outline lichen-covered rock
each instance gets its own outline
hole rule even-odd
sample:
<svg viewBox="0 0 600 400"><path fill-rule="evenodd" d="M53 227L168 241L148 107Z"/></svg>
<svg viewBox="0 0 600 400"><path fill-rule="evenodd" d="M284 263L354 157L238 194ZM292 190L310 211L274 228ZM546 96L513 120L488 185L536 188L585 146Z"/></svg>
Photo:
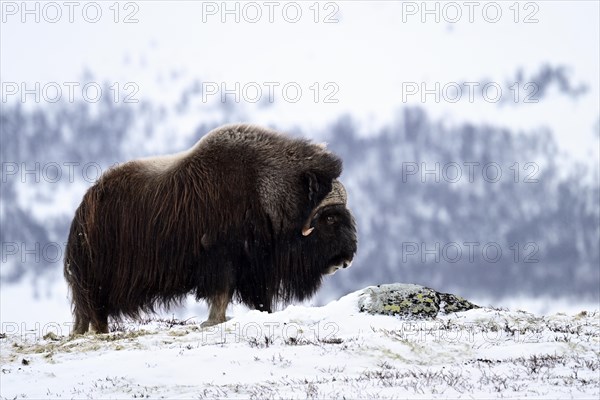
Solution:
<svg viewBox="0 0 600 400"><path fill-rule="evenodd" d="M435 318L440 312L444 314L455 312L464 311L480 307L459 296L439 292L421 285L395 283L368 287L359 295L358 304L360 312L366 312L372 314L377 314L392 315L411 318Z"/></svg>

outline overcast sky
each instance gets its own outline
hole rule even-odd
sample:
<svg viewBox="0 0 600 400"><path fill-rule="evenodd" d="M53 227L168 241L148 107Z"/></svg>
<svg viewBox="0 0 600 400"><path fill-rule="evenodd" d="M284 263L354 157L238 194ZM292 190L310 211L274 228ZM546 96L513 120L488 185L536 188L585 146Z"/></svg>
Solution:
<svg viewBox="0 0 600 400"><path fill-rule="evenodd" d="M582 1L490 2L429 2L427 13L421 2L361 1L315 2L229 2L225 11L221 2L164 1L96 2L52 3L3 1L0 37L3 101L14 102L21 93L7 95L7 90L25 81L28 89L56 82L66 100L69 89L63 82L78 82L73 94L76 100L82 98L81 87L88 82L82 71L89 70L96 81L119 85L118 99L133 93L133 97L173 105L183 89L197 79L218 93L206 96L204 107L212 101L220 101L221 88L235 89L239 81L242 104L255 99L261 89L259 104L269 100L271 87L276 106L250 116L253 122L312 127L327 124L345 111L364 123L365 131L377 124L392 122L395 113L403 104L421 104L435 117L443 117L446 123L491 123L513 128L535 129L546 125L556 133L561 149L579 158L598 159L599 80L600 70L599 7L597 1ZM521 67L529 79L546 63L566 66L574 84L586 83L590 90L576 101L559 95L533 103L522 104L529 92L523 87L518 87L521 106L495 104L495 85L502 85L501 101L512 99L516 91L505 86ZM463 82L474 82L475 100L469 101L469 87L461 86L461 99L455 103L454 87ZM481 89L487 82L494 82L486 100ZM291 102L298 86L302 92L298 102ZM25 96L27 105L34 103L32 95ZM423 99L422 89L434 90Z"/></svg>

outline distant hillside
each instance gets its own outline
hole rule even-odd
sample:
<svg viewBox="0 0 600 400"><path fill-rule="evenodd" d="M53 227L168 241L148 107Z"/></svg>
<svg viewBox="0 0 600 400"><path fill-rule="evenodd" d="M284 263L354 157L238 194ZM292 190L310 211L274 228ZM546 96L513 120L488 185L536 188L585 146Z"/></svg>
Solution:
<svg viewBox="0 0 600 400"><path fill-rule="evenodd" d="M565 160L549 131L513 132L496 126L467 124L447 127L442 120L433 120L424 108L399 108L395 122L368 131L350 116L332 117L332 125L320 132L306 132L301 125L292 133L328 142L329 148L343 156L345 168L343 178L349 193L349 201L358 222L359 252L352 268L328 280L319 297L326 300L370 284L398 280L434 286L447 291L464 290L489 298L541 295L590 301L599 300L600 262L600 180L597 167ZM144 101L134 107L114 102L53 104L42 108L5 104L1 117L2 190L0 194L2 282L8 284L30 279L38 286L60 274L64 244L71 217L86 188L109 166L140 156L178 151L192 144L211 129L226 122L248 120L243 107L230 103L216 104L212 118L175 134L160 125L193 112L193 98L200 96L195 83L182 94L182 102L170 110ZM536 78L542 88L558 84L561 93L578 98L585 90L568 82L560 69L542 69Z"/></svg>

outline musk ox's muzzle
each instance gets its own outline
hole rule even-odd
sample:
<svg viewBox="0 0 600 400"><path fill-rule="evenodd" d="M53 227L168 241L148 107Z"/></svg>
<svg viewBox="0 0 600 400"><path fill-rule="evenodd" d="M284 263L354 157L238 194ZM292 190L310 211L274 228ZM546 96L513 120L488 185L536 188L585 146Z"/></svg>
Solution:
<svg viewBox="0 0 600 400"><path fill-rule="evenodd" d="M350 221L346 230L350 235L346 234L344 238L340 237L336 239L344 244L340 254L336 254L332 260L326 272L328 274L333 274L339 269L351 266L356 248L356 235L354 221L349 210L347 208L347 194L345 189L340 181L334 179L331 191L310 214L302 228L302 235L306 237L312 234L315 228L312 224L314 220L318 219L321 213L328 209L336 208L338 209L343 208L344 212L348 215Z"/></svg>

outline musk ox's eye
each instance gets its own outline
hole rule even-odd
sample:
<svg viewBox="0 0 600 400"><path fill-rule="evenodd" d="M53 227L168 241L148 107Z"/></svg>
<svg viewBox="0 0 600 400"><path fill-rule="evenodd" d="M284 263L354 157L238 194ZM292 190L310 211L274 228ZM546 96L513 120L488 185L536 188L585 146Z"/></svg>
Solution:
<svg viewBox="0 0 600 400"><path fill-rule="evenodd" d="M335 223L336 222L336 218L334 216L330 215L326 217L326 223L329 225L331 225Z"/></svg>

